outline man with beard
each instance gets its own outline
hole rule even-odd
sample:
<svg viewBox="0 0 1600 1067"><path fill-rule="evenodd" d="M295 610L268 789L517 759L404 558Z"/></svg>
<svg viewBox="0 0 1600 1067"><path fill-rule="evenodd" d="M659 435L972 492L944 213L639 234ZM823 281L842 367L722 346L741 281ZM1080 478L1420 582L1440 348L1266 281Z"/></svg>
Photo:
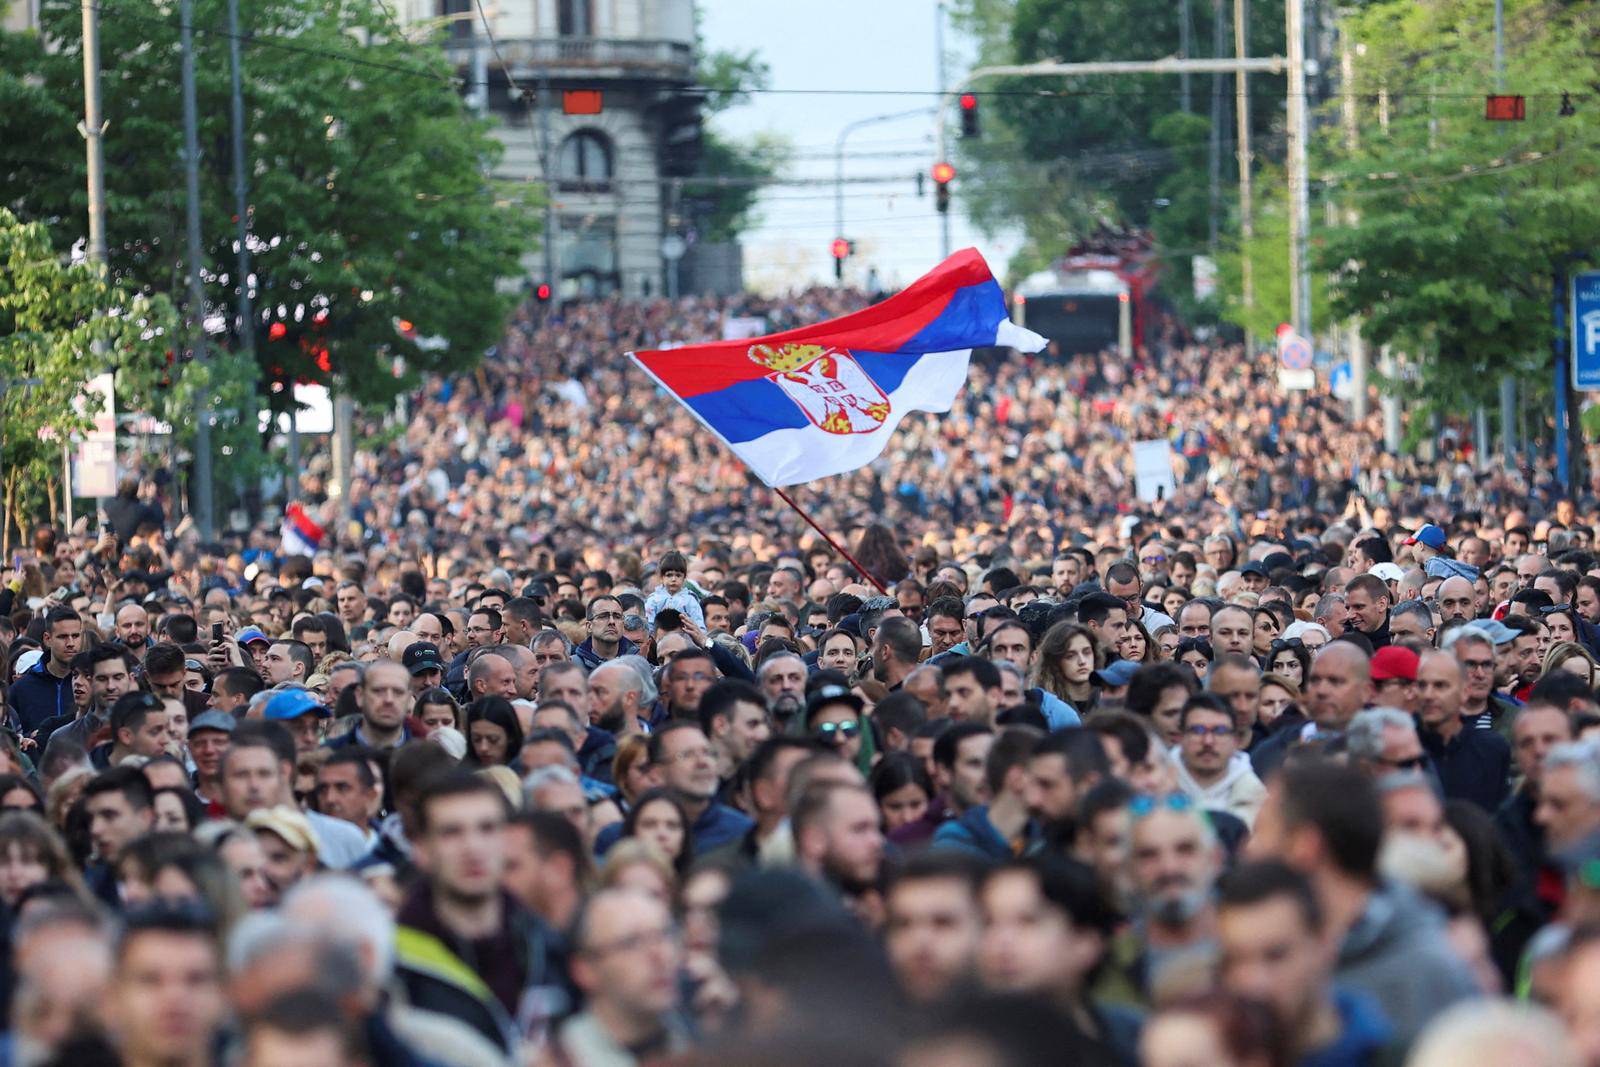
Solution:
<svg viewBox="0 0 1600 1067"><path fill-rule="evenodd" d="M623 612L621 603L617 598L608 594L601 594L590 601L587 610L587 629L589 637L574 649L573 657L591 670L619 656L633 654L638 648L622 634Z"/></svg>
<svg viewBox="0 0 1600 1067"><path fill-rule="evenodd" d="M899 617L891 617L883 620L878 627L871 648L873 676L892 690L898 689L906 676L918 666L922 650L921 634L919 628L909 620Z"/></svg>
<svg viewBox="0 0 1600 1067"><path fill-rule="evenodd" d="M1099 734L1081 727L1069 727L1038 738L1029 756L1026 797L1030 816L1035 820L1047 841L1066 840L1070 834L1081 800L1096 784L1111 777L1111 767Z"/></svg>
<svg viewBox="0 0 1600 1067"><path fill-rule="evenodd" d="M925 845L946 820L958 817L984 801L986 791L985 778L986 759L994 738L993 729L977 723L965 722L950 725L934 740L932 750L933 779L937 794L922 817L892 831L891 840L900 848L913 848Z"/></svg>
<svg viewBox="0 0 1600 1067"><path fill-rule="evenodd" d="M766 694L773 714L780 728L785 728L803 711L805 704L805 685L808 673L804 660L798 655L791 653L780 653L770 656L760 664L757 672L758 682Z"/></svg>
<svg viewBox="0 0 1600 1067"><path fill-rule="evenodd" d="M1223 850L1208 819L1181 793L1162 798L1136 797L1130 806L1132 817L1129 846L1130 881L1137 907L1136 922L1113 941L1106 970L1097 986L1097 994L1108 1000L1147 1005L1164 967L1208 962L1215 952L1215 910L1211 888L1224 863Z"/></svg>
<svg viewBox="0 0 1600 1067"><path fill-rule="evenodd" d="M655 696L652 686L647 690L645 680L627 663L610 662L598 667L588 678L589 706L594 725L618 738L640 732Z"/></svg>
<svg viewBox="0 0 1600 1067"><path fill-rule="evenodd" d="M834 886L848 899L853 899L876 887L884 853L884 843L877 806L869 790L862 786L824 780L808 786L790 812L790 822L798 862L803 869Z"/></svg>
<svg viewBox="0 0 1600 1067"><path fill-rule="evenodd" d="M1029 762L1035 748L1044 735L1033 727L1013 726L1000 731L988 753L985 764L985 779L990 803L973 806L956 819L946 822L935 831L932 842L933 848L950 848L998 861L1020 854L1032 838L1029 802L1032 789Z"/></svg>

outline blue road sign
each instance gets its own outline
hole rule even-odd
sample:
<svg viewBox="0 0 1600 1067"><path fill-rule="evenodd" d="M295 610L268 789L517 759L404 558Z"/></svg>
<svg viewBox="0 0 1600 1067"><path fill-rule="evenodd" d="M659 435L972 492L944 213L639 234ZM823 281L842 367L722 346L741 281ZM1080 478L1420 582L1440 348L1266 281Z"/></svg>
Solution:
<svg viewBox="0 0 1600 1067"><path fill-rule="evenodd" d="M1571 279L1571 319L1572 327L1571 350L1573 387L1580 390L1600 390L1600 270L1576 273Z"/></svg>
<svg viewBox="0 0 1600 1067"><path fill-rule="evenodd" d="M1330 371L1328 380L1330 391L1337 396L1342 396L1353 386L1353 375L1350 363L1345 360L1334 365Z"/></svg>

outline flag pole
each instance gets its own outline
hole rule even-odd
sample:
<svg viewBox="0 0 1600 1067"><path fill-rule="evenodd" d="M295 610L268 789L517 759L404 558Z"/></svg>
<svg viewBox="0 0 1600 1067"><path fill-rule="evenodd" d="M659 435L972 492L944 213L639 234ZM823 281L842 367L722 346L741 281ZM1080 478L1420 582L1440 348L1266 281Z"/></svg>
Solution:
<svg viewBox="0 0 1600 1067"><path fill-rule="evenodd" d="M835 550L846 560L883 595L889 595L885 586L860 563L782 489L771 485L771 490L791 508Z"/></svg>

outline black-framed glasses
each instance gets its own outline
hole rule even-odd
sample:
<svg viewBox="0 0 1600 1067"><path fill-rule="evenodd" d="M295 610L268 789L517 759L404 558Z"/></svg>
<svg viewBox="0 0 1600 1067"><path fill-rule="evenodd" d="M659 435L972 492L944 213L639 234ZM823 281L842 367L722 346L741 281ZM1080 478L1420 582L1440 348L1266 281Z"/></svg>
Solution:
<svg viewBox="0 0 1600 1067"><path fill-rule="evenodd" d="M852 721L844 722L831 722L818 725L814 730L814 736L823 743L832 745L844 743L858 736L860 732L860 723Z"/></svg>
<svg viewBox="0 0 1600 1067"><path fill-rule="evenodd" d="M1391 759L1380 757L1375 761L1398 771L1421 771L1427 766L1427 758L1423 755L1419 755L1402 759Z"/></svg>
<svg viewBox="0 0 1600 1067"><path fill-rule="evenodd" d="M1185 727L1184 732L1189 736L1202 741L1208 737L1221 738L1233 735L1235 731L1233 726L1220 724L1209 726L1196 723Z"/></svg>

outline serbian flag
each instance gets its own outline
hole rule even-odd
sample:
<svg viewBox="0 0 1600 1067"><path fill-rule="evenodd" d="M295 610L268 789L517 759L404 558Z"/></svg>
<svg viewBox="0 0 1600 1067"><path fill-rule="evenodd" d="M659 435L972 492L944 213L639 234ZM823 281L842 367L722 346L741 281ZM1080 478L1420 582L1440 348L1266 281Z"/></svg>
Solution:
<svg viewBox="0 0 1600 1067"><path fill-rule="evenodd" d="M628 355L730 447L769 487L793 485L861 468L880 455L901 419L911 411L948 412L967 377L971 348L998 345L1034 352L1044 348L1047 340L1010 322L1001 290L977 250L960 251L895 296L851 315L773 335Z"/></svg>
<svg viewBox="0 0 1600 1067"><path fill-rule="evenodd" d="M325 532L324 528L297 503L290 503L286 509L285 518L281 531L281 549L284 556L315 556Z"/></svg>

